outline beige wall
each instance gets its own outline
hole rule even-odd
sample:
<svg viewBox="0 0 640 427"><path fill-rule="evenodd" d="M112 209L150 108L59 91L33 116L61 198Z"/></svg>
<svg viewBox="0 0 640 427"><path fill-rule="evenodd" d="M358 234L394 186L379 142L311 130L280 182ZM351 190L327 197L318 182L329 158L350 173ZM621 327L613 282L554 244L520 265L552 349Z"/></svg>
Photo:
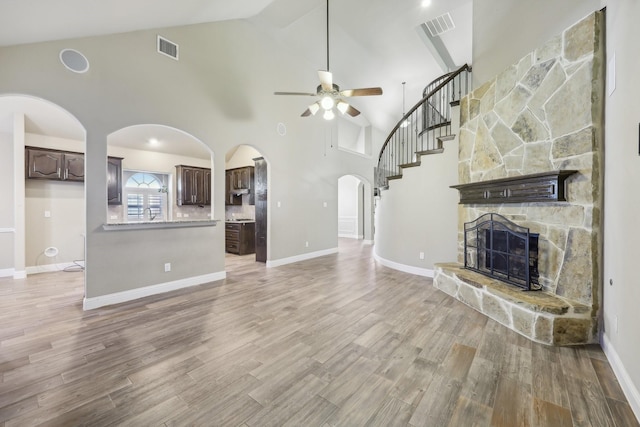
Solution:
<svg viewBox="0 0 640 427"><path fill-rule="evenodd" d="M421 156L421 167L404 169L402 179L390 181L388 190L382 191L376 207L375 252L377 256L392 263L399 264L399 268L409 271L413 268L431 270L436 262L451 262L456 260L458 235L457 231L458 217L457 205L459 198L456 190L448 187L458 183L458 138L451 141L444 142L444 152L440 154ZM424 260L419 258L420 251L425 254ZM455 127L452 132L457 133Z"/></svg>

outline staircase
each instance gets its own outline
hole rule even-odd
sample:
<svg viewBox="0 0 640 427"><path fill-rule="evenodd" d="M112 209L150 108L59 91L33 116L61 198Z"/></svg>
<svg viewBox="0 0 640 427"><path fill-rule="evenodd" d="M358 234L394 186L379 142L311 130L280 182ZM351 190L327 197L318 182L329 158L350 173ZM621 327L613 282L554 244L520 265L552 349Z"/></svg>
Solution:
<svg viewBox="0 0 640 427"><path fill-rule="evenodd" d="M444 149L443 142L455 138L451 131L451 107L459 104L461 98L467 94L470 88L470 81L471 67L466 64L455 71L444 75L430 83L423 91L423 98L404 115L388 136L380 152L377 168L375 168L376 188L375 194L379 195L381 191L388 188L389 180L402 178L402 169L419 166L421 156L432 154L442 153Z"/></svg>

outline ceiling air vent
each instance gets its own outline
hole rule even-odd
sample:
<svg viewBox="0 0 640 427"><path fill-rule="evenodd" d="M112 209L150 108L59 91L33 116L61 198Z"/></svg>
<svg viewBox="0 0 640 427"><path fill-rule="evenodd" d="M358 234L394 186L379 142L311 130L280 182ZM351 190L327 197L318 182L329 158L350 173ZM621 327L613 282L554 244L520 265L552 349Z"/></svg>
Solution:
<svg viewBox="0 0 640 427"><path fill-rule="evenodd" d="M179 47L178 45L159 35L157 37L157 49L158 53L163 54L172 58L178 61L178 51Z"/></svg>
<svg viewBox="0 0 640 427"><path fill-rule="evenodd" d="M432 37L438 36L455 28L455 24L454 24L452 19L450 13L445 14L426 22L425 24L429 31Z"/></svg>

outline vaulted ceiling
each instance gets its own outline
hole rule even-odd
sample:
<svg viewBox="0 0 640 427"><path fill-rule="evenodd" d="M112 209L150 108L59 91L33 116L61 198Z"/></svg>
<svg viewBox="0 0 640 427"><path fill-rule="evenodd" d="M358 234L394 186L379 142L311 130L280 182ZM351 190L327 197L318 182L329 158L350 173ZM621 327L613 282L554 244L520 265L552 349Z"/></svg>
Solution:
<svg viewBox="0 0 640 427"><path fill-rule="evenodd" d="M331 0L330 5L330 68L341 87L381 86L385 92L382 97L359 98L356 105L368 122L384 131L400 119L402 110L402 82L406 81L406 103L407 109L420 99L423 87L444 72L420 29L421 24L449 12L456 28L441 35L440 39L456 65L471 62L471 42L472 0L431 0L430 6L423 6L423 0ZM284 45L294 55L305 58L310 67L299 72L314 75L316 70L326 69L326 0L149 0L9 0L0 2L0 46L6 46L80 37L118 33L138 30L235 19L247 20ZM313 88L275 87L272 90L308 91Z"/></svg>

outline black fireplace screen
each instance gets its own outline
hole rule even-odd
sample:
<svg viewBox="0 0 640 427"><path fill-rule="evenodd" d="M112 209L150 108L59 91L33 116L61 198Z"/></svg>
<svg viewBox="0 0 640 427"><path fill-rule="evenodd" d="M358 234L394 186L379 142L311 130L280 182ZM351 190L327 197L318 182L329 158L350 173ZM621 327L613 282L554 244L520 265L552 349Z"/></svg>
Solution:
<svg viewBox="0 0 640 427"><path fill-rule="evenodd" d="M466 268L520 287L529 290L537 290L541 289L538 279L538 242L539 234L529 232L529 229L515 224L499 214L491 213L480 216L475 220L464 224L464 262Z"/></svg>

